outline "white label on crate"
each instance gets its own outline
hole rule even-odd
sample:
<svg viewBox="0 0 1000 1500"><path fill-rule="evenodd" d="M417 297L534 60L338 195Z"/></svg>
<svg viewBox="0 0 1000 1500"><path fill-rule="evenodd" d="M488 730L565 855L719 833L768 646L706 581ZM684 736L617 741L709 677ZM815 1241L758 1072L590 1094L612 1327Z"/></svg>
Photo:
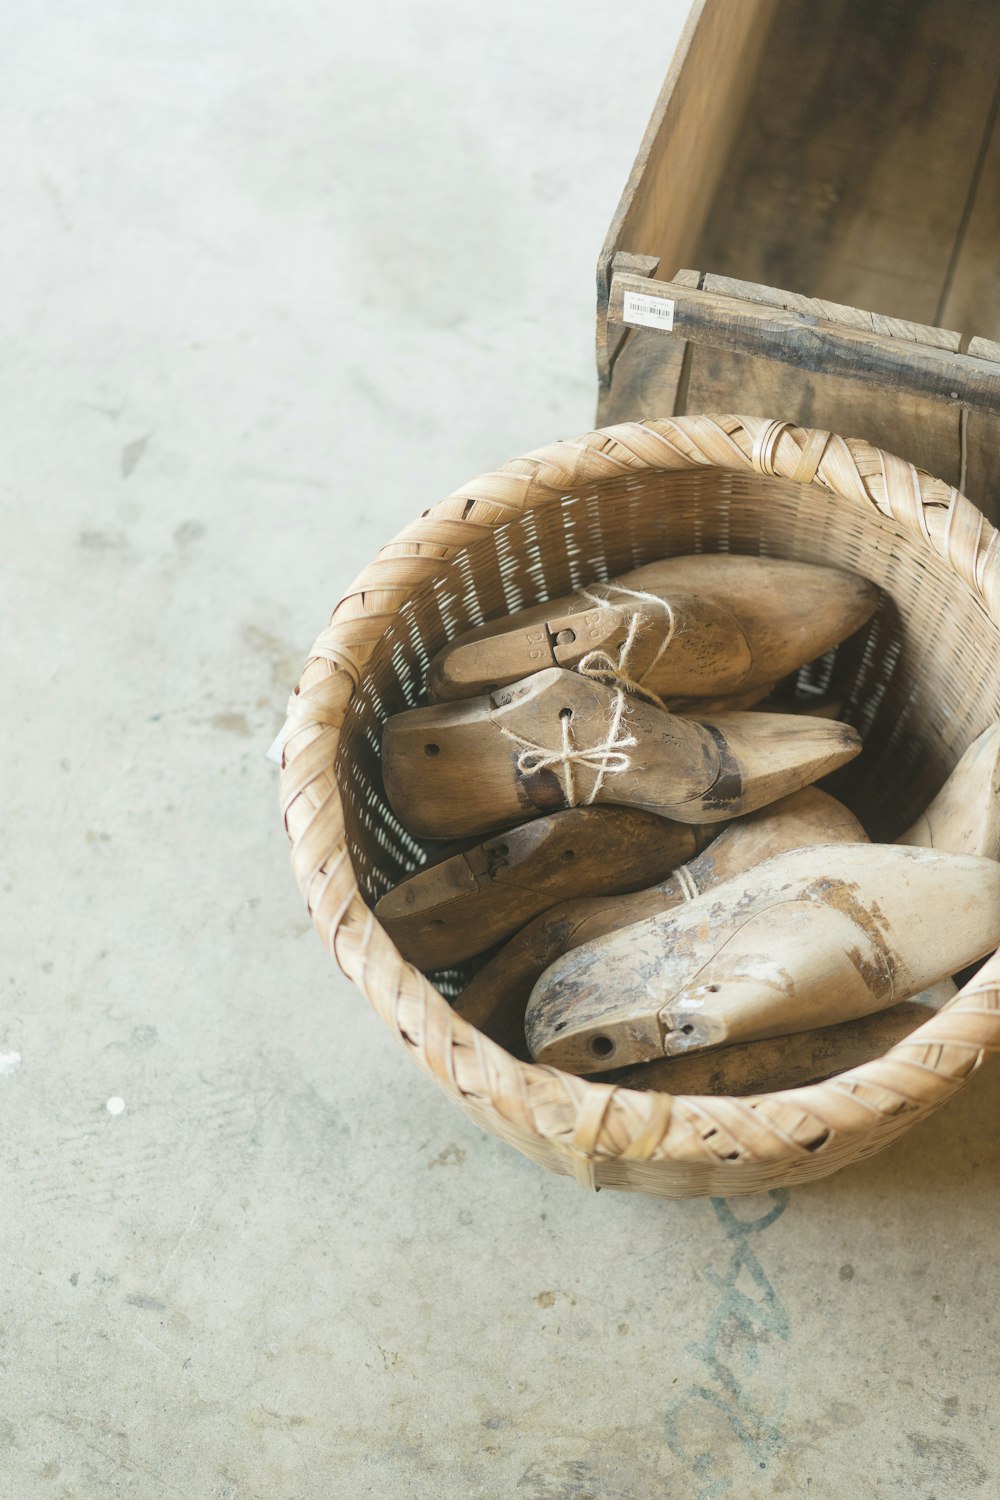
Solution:
<svg viewBox="0 0 1000 1500"><path fill-rule="evenodd" d="M639 325L669 331L673 329L675 302L671 299L633 292L624 292L624 323L628 325Z"/></svg>

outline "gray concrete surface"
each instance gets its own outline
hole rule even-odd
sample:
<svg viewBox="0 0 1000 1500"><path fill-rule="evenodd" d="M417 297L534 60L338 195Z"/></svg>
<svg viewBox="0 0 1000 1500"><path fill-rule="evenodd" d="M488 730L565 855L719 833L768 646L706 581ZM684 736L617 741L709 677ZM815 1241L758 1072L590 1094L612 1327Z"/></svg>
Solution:
<svg viewBox="0 0 1000 1500"><path fill-rule="evenodd" d="M882 1157L790 1195L673 1204L577 1189L477 1131L423 1078L330 963L302 915L276 813L274 770L263 758L298 667L341 587L396 527L475 472L592 420L592 263L681 22L682 5L391 3L365 10L302 4L8 0L0 26L3 612L3 984L0 1073L3 1154L0 1493L18 1500L343 1500L518 1496L520 1500L709 1500L713 1496L986 1497L996 1495L998 1070L987 1067L955 1104Z"/></svg>

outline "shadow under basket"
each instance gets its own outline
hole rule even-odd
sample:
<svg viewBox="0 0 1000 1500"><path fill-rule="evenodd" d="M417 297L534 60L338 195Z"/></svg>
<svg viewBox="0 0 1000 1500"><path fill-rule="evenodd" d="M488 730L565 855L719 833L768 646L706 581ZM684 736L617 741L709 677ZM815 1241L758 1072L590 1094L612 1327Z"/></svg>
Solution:
<svg viewBox="0 0 1000 1500"><path fill-rule="evenodd" d="M883 602L869 626L810 669L803 680L834 691L865 741L863 754L827 783L878 840L892 840L934 796L972 739L1000 716L1000 536L957 490L864 443L761 418L696 416L621 425L544 448L474 481L425 513L382 550L347 592L315 646L290 704L280 792L296 876L322 939L371 1004L416 1060L474 1120L540 1163L583 1183L677 1197L744 1193L819 1177L882 1148L956 1092L1000 1039L1000 955L992 957L953 1001L888 1053L825 1082L749 1098L673 1096L612 1086L518 1061L455 1014L448 1001L466 977L460 970L430 979L404 961L371 912L378 897L424 861L425 849L403 830L386 802L378 757L385 718L421 701L428 660L449 638L476 624L668 555L722 551L819 563L860 572L883 590Z"/></svg>

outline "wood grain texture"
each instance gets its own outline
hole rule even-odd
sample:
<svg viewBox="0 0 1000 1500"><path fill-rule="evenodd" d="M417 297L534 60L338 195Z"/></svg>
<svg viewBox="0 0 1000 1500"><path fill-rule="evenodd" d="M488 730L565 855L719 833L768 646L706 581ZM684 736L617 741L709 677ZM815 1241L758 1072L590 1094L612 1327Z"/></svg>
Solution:
<svg viewBox="0 0 1000 1500"><path fill-rule="evenodd" d="M599 311L599 327L605 330L599 337L606 339L610 350L607 377L599 383L598 422L604 424L655 417L662 414L684 411L688 405L686 393L690 367L689 346L682 338L663 338L660 330L641 327L626 328L617 322L609 322L607 307L613 275L629 272L623 256L617 254L611 263L603 303ZM698 270L679 269L670 278L682 284L697 287L700 277ZM654 278L661 263L650 258L650 268L643 274ZM664 274L670 274L668 265L663 267Z"/></svg>
<svg viewBox="0 0 1000 1500"><path fill-rule="evenodd" d="M649 564L607 581L461 634L433 658L426 677L429 697L442 701L471 696L512 682L546 666L577 668L596 650L613 677L614 670L662 699L713 697L762 691L821 655L862 626L875 611L879 591L861 575L781 560L693 556Z"/></svg>
<svg viewBox="0 0 1000 1500"><path fill-rule="evenodd" d="M919 0L873 5L867 0L781 0L766 48L758 61L741 126L716 188L696 257L679 262L924 324L941 324L941 299L1000 77L1000 32L994 0Z"/></svg>
<svg viewBox="0 0 1000 1500"><path fill-rule="evenodd" d="M951 272L940 299L939 320L959 330L964 339L978 337L996 341L1000 336L1000 279L997 275L997 247L1000 237L1000 76L994 79L994 93L972 191L964 220L958 225ZM994 36L997 29L994 15Z"/></svg>
<svg viewBox="0 0 1000 1500"><path fill-rule="evenodd" d="M456 1012L517 1056L527 1056L524 1034L524 1013L531 990L545 969L565 952L654 915L678 907L778 853L808 843L866 842L865 830L851 812L818 788L808 787L732 824L678 873L647 889L627 896L564 900L528 924L479 970L453 1004Z"/></svg>
<svg viewBox="0 0 1000 1500"><path fill-rule="evenodd" d="M1000 277L997 273L997 248L1000 243L1000 125L998 121L999 83L988 139L984 144L983 158L967 221L962 227L952 278L943 299L942 318L971 337L967 353L1000 362ZM965 435L962 489L991 516L1000 515L1000 433L994 420L979 414L969 414Z"/></svg>
<svg viewBox="0 0 1000 1500"><path fill-rule="evenodd" d="M676 911L656 916L585 945L557 960L534 987L524 1021L529 1049L535 1058L576 1074L837 1024L887 1008L954 974L1000 945L1000 865L995 861L896 846L844 845L796 849L775 857Z"/></svg>
<svg viewBox="0 0 1000 1500"><path fill-rule="evenodd" d="M829 430L855 433L887 451L902 453L916 465L959 487L963 468L963 424L981 420L992 425L996 417L963 411L948 400L916 394L902 386L883 391L872 380L808 369L767 358L743 355L699 344L692 356L683 410L709 410L738 399L748 412L788 411L796 422L828 424Z"/></svg>
<svg viewBox="0 0 1000 1500"><path fill-rule="evenodd" d="M846 376L889 393L901 392L962 408L992 413L1000 412L1000 368L989 361L912 340L892 337L849 324L820 321L810 314L779 308L676 283L617 276L613 279L609 316L623 320L623 297L630 292L642 291L674 301L674 332L663 337L678 337L730 353L775 361L814 373Z"/></svg>
<svg viewBox="0 0 1000 1500"><path fill-rule="evenodd" d="M787 694L782 691L761 701L758 706L762 712L801 714L816 718L841 719L844 705L841 697L828 695L821 692L811 693L800 692Z"/></svg>
<svg viewBox="0 0 1000 1500"><path fill-rule="evenodd" d="M609 383L611 371L625 342L632 338L632 332L618 323L608 324L607 307L612 275L625 274L641 277L652 277L656 275L660 263L658 257L618 251L611 258L610 265L599 269L598 363L599 369L606 373L602 388Z"/></svg>
<svg viewBox="0 0 1000 1500"><path fill-rule="evenodd" d="M973 340L968 353L956 352L959 335L724 278L702 275L694 287L689 281L643 282L652 294L671 297L676 303L674 332L644 329L643 334L663 345L666 364L681 370L679 348L683 348L684 377L672 386L676 409L710 410L738 399L747 410L788 412L799 421L823 420L833 430L846 429L899 452L956 486L967 471L988 514L996 513L999 503L993 435L1000 424L1000 351L989 341ZM625 292L636 289L635 279L613 279L610 316L619 316ZM605 416L619 418L627 414L612 395L601 402ZM655 360L650 352L643 368L655 386Z"/></svg>
<svg viewBox="0 0 1000 1500"><path fill-rule="evenodd" d="M612 262L617 252L654 257L671 270L682 264L698 264L694 249L741 117L754 75L754 62L766 44L776 0L741 0L737 7L725 0L695 0L607 235L597 266L599 379L606 384L610 371L605 318Z"/></svg>
<svg viewBox="0 0 1000 1500"><path fill-rule="evenodd" d="M884 389L881 378L871 381L854 372L837 373L699 344L693 347L684 394L686 409L712 410L732 399L737 390L746 410L791 412L797 420L812 421L818 415L831 430L853 432L887 449L906 453L915 463L958 485L962 467L962 412L954 408L949 387L947 402L900 387ZM846 330L855 329L894 342L890 351L905 364L913 346L922 345L958 353L961 340L957 332L882 315L869 309L837 304L743 281L708 274L697 283L707 291L797 313L809 319Z"/></svg>
<svg viewBox="0 0 1000 1500"><path fill-rule="evenodd" d="M763 51L748 51L736 82L725 69L720 80L741 112L722 170L712 161L709 211L691 218L692 233L639 244L620 208L608 239L620 253L638 249L659 257L660 279L679 282L679 265L704 267L703 288L748 283L806 303L828 324L834 309L893 338L953 348L996 366L987 344L1000 336L1000 283L994 271L1000 229L1000 28L993 0L914 0L873 6L866 0L779 0ZM776 353L761 325L743 346L670 337L641 328L625 339L602 289L598 299L599 344L617 349L617 360L599 359L599 419L606 422L732 407L856 434L962 487L991 516L1000 515L999 423L991 375L956 365L952 374L985 380L987 388L969 394L939 366L936 384L914 349L912 379L896 378L908 352L854 349L855 365L822 339L800 343L801 358ZM647 137L625 203L685 192L675 167L669 121ZM601 257L599 283L615 268L607 247ZM688 56L671 86L684 93Z"/></svg>
<svg viewBox="0 0 1000 1500"><path fill-rule="evenodd" d="M408 829L416 835L435 838L460 837L508 826L532 816L596 802L639 807L687 823L720 822L764 806L828 774L859 754L861 741L855 729L838 721L758 712L725 714L701 721L669 713L595 680L560 668L550 668L482 697L411 710L387 720L382 740L382 767L388 801Z"/></svg>
<svg viewBox="0 0 1000 1500"><path fill-rule="evenodd" d="M958 993L955 984L949 978L910 1000L877 1013L837 1025L650 1062L614 1075L613 1081L620 1086L682 1094L744 1097L818 1082L878 1057L899 1043Z"/></svg>
<svg viewBox="0 0 1000 1500"><path fill-rule="evenodd" d="M928 847L951 852L1000 859L1000 725L993 725L982 733L966 751L936 797L897 841L901 845Z"/></svg>
<svg viewBox="0 0 1000 1500"><path fill-rule="evenodd" d="M961 346L961 334L951 329L890 316L871 310L714 273L698 275L695 285L706 291L751 302L761 306L792 312L817 322L825 322L877 336L958 353ZM694 273L688 272L682 284L690 285ZM623 266L623 274L632 274Z"/></svg>
<svg viewBox="0 0 1000 1500"><path fill-rule="evenodd" d="M570 809L510 830L414 874L377 902L376 915L405 958L424 969L446 969L490 948L549 907L572 896L596 896L635 890L659 879L694 856L712 834L708 828L676 823L637 809L592 807Z"/></svg>

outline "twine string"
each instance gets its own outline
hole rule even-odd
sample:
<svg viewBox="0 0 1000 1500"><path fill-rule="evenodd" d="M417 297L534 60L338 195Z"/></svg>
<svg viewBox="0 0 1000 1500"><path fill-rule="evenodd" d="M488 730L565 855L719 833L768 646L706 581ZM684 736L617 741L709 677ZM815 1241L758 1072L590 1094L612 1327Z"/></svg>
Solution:
<svg viewBox="0 0 1000 1500"><path fill-rule="evenodd" d="M502 735L521 747L517 760L517 769L524 775L558 767L562 780L567 807L586 806L594 803L608 776L629 770L632 763L627 751L638 744L635 736L623 732L626 702L624 690L618 688L606 738L597 745L582 747L576 745L572 725L572 711L563 711L560 716L561 730L561 746L556 749L536 744L501 725ZM578 798L574 766L595 772L593 787L582 801Z"/></svg>
<svg viewBox="0 0 1000 1500"><path fill-rule="evenodd" d="M597 648L585 654L576 669L582 675L614 687L615 699L607 736L597 745L581 747L576 744L572 724L572 710L561 713L561 746L557 749L535 744L503 726L500 733L520 747L516 768L524 775L558 767L567 807L593 805L609 776L630 770L632 762L627 752L638 743L633 735L623 732L626 707L626 693L630 693L667 712L667 706L660 697L643 685L643 679L656 666L673 639L676 627L675 614L669 602L652 593L628 589L621 585L605 584L601 595L581 589L582 596L600 609L615 608L619 599L635 600L658 608L666 613L665 631L652 661L641 675L633 677L629 671L629 660L644 618L637 608L629 614L627 633L616 661L606 649ZM594 772L594 782L588 795L580 800L574 770L578 767Z"/></svg>
<svg viewBox="0 0 1000 1500"><path fill-rule="evenodd" d="M637 638L642 619L640 610L631 612L627 633L616 661L606 649L596 648L583 656L577 667L578 673L613 685L667 711L667 705L657 694L644 685L644 680L656 666L670 645L676 630L676 618L672 607L668 601L652 593L628 589L620 585L608 584L600 595L581 589L582 596L601 609L615 608L618 598L637 600L663 610L666 618L663 637L651 662L639 676L631 675L628 668L629 659Z"/></svg>
<svg viewBox="0 0 1000 1500"><path fill-rule="evenodd" d="M701 893L692 873L687 865L681 865L675 869L674 876L678 883L684 901L688 902L697 898Z"/></svg>

